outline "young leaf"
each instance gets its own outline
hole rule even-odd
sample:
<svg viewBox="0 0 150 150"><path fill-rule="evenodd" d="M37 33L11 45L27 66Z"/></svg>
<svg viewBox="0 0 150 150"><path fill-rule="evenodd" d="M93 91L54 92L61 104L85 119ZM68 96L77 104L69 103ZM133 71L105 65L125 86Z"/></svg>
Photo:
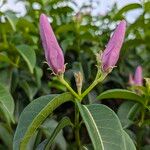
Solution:
<svg viewBox="0 0 150 150"><path fill-rule="evenodd" d="M5 117L7 122L10 123L11 121L14 122L14 116L13 118L14 108L14 101L11 95L7 89L1 84L0 85L0 107L1 111L0 109L1 112L4 116Z"/></svg>
<svg viewBox="0 0 150 150"><path fill-rule="evenodd" d="M35 66L36 62L36 55L34 50L33 49L32 50L30 46L22 44L22 45L17 46L17 49L20 54L26 62L28 66L31 73L33 73L33 70Z"/></svg>
<svg viewBox="0 0 150 150"><path fill-rule="evenodd" d="M105 99L115 99L113 98L118 99L122 99L131 100L139 103L144 104L144 100L143 97L140 96L135 93L128 90L120 89L111 89L113 90L108 90L100 94L100 95L96 98L100 100Z"/></svg>
<svg viewBox="0 0 150 150"><path fill-rule="evenodd" d="M123 130L121 126L121 124L118 118L114 112L110 109L104 105L99 104L85 105L81 105L81 104L77 102L78 106L80 112L84 122L86 126L90 137L94 148L96 150L121 150L126 150L124 140L123 134Z"/></svg>
<svg viewBox="0 0 150 150"><path fill-rule="evenodd" d="M19 147L22 150L26 150L27 145L30 139L35 132L38 128L49 115L59 106L64 103L73 99L72 95L68 92L63 94L57 95L49 95L40 97L33 101L25 108L20 117L19 121L14 138L13 143L13 149L18 150L19 150Z"/></svg>

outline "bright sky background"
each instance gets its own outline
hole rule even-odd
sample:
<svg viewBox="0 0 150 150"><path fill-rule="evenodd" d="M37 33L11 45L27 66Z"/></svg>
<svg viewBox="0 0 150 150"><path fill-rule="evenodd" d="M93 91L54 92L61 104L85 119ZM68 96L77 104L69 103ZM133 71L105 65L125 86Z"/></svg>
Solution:
<svg viewBox="0 0 150 150"><path fill-rule="evenodd" d="M93 0L95 3L96 4L92 7L94 7L93 14L97 14L104 15L108 12L107 11L111 10L111 8L116 1L117 3L117 5L118 9L119 9L126 5L130 3L139 3L142 1L140 0ZM17 12L20 12L22 16L23 15L25 14L25 8L23 2L20 2L22 1L16 3L14 2L18 0L7 0L8 2L9 3L0 9L2 10L11 9ZM127 15L127 20L130 22L134 22L135 18L139 16L140 12L140 10L136 10L129 12ZM79 7L83 5L82 4L87 2L89 0L73 0L76 1L78 3ZM1 2L3 0L0 0L0 4Z"/></svg>

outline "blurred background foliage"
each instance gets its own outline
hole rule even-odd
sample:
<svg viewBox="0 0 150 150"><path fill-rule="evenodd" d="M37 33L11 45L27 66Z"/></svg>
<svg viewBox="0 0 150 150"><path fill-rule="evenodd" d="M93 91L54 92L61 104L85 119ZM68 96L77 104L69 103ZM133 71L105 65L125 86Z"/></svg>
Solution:
<svg viewBox="0 0 150 150"><path fill-rule="evenodd" d="M66 79L70 82L75 90L74 72L81 71L84 77L84 89L92 82L95 77L96 71L96 53L103 50L108 41L111 34L119 21L126 18L126 14L132 10L140 8L142 12L136 20L132 23L128 22L127 27L126 37L117 66L105 81L103 86L99 85L89 94L84 103L90 102L91 103L95 102L96 96L106 89L117 88L127 88L128 84L128 77L129 73L132 73L137 65L142 65L144 72L144 77L149 77L150 69L150 3L149 1L138 4L136 3L130 4L118 10L115 4L111 10L106 15L92 15L92 0L88 5L84 5L79 9L77 4L72 0L42 0L38 1L32 0L23 0L26 8L26 15L18 17L17 13L10 10L0 12L0 102L3 104L0 108L1 119L0 126L0 149L12 149L12 140L18 120L20 114L26 105L30 103L34 99L42 95L53 93L61 93L67 89L52 75L45 62L44 53L39 35L39 17L41 13L47 14L60 44L65 55L65 62L67 63L65 75ZM30 147L35 148L43 138L48 136L51 132L49 128L53 129L57 125L57 121L62 117L62 112L65 112L66 115L74 117L73 112L72 104L69 103L62 106L56 112L56 117L43 125L44 130L40 131L32 140ZM150 143L148 132L150 133L150 129L146 126L141 128L138 132L130 132L135 130L135 128L130 130L128 129L140 149L146 150L146 149ZM64 137L62 133L59 137L62 140L56 140L57 146L53 146L57 149L66 149L66 141L70 146L74 140L74 136L71 129L69 127L64 129ZM104 103L116 111L122 102L121 100L119 101L108 101ZM126 115L124 109L129 108L130 104L124 104L125 107L119 108L119 114L123 113L122 116ZM89 143L85 129L83 127L82 134L85 143ZM8 2L6 1L2 1L0 8ZM52 127L47 127L46 129L47 124L52 124ZM3 107L3 106L8 108L8 113ZM7 100L7 103L4 102L4 96Z"/></svg>

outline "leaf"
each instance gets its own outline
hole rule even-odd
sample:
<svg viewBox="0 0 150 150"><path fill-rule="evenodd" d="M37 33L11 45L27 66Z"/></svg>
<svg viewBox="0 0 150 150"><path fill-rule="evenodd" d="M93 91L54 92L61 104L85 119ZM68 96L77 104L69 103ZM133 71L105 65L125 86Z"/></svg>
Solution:
<svg viewBox="0 0 150 150"><path fill-rule="evenodd" d="M12 65L12 66L17 67L17 65L4 53L0 53L0 60L1 62L5 62Z"/></svg>
<svg viewBox="0 0 150 150"><path fill-rule="evenodd" d="M96 98L100 100L105 99L123 99L130 100L140 103L144 105L144 101L143 97L140 96L135 93L128 90L120 89L111 89L113 90L108 90L100 94L100 95Z"/></svg>
<svg viewBox="0 0 150 150"><path fill-rule="evenodd" d="M64 117L59 123L57 126L49 139L47 144L46 145L45 150L49 150L53 143L53 141L57 135L60 131L62 129L66 126L73 126L72 122L71 121L68 117Z"/></svg>
<svg viewBox="0 0 150 150"><path fill-rule="evenodd" d="M38 90L38 88L33 82L29 82L29 83L25 81L21 82L20 81L20 85L21 87L24 91L28 97L30 101L32 101L34 96L35 96Z"/></svg>
<svg viewBox="0 0 150 150"><path fill-rule="evenodd" d="M0 84L4 86L6 89L10 90L12 81L12 69L8 68L4 68L6 69L0 70Z"/></svg>
<svg viewBox="0 0 150 150"><path fill-rule="evenodd" d="M14 101L11 95L7 89L1 84L0 85L0 108L3 114L6 119L6 120L8 123L12 121L13 123L14 121L14 116L13 118L14 108Z"/></svg>
<svg viewBox="0 0 150 150"><path fill-rule="evenodd" d="M128 114L134 105L134 103L129 101L125 101L127 102L122 103L119 108L117 114L123 127L123 128L127 128L128 127L132 124L133 124L133 121L129 120L128 115Z"/></svg>
<svg viewBox="0 0 150 150"><path fill-rule="evenodd" d="M4 14L6 14L6 18L7 18L13 30L16 31L16 24L18 19L15 14L10 11L8 11Z"/></svg>
<svg viewBox="0 0 150 150"><path fill-rule="evenodd" d="M33 73L33 70L35 66L36 62L36 56L34 51L33 48L32 50L30 46L22 44L23 45L20 45L16 47L17 49L17 50L23 58L27 64L31 73Z"/></svg>
<svg viewBox="0 0 150 150"><path fill-rule="evenodd" d="M125 13L131 10L135 9L142 8L142 5L137 3L133 3L131 4L130 4L126 6L119 10L115 16L114 15L114 19L118 19L116 20L121 19L123 18L122 14L123 16L123 13Z"/></svg>
<svg viewBox="0 0 150 150"><path fill-rule="evenodd" d="M35 74L37 86L40 87L41 85L41 80L43 73L42 69L40 67L36 66L35 69Z"/></svg>
<svg viewBox="0 0 150 150"><path fill-rule="evenodd" d="M136 148L132 140L129 136L125 131L123 131L125 140L126 150L136 150Z"/></svg>
<svg viewBox="0 0 150 150"><path fill-rule="evenodd" d="M44 120L44 122L41 126L40 128L43 133L45 134L46 138L46 142L44 142L45 140L41 143L39 144L37 148L41 147L42 145L43 149L44 149L49 140L49 139L51 136L53 132L58 125L58 122L56 120L49 118L48 119L47 118L45 122ZM54 140L53 144L51 148L55 147L55 146L60 148L62 150L66 150L67 146L66 140L65 139L63 135L63 133L61 130L57 135L57 136ZM42 148L40 149L42 150Z"/></svg>
<svg viewBox="0 0 150 150"><path fill-rule="evenodd" d="M14 138L13 145L13 149L18 150L19 150L19 146L21 150L25 150L28 143L30 139L35 132L38 128L49 115L59 106L64 103L73 99L72 95L69 93L63 93L65 94L55 95L51 95L43 96L33 101L25 108L20 117L19 121Z"/></svg>
<svg viewBox="0 0 150 150"><path fill-rule="evenodd" d="M8 128L4 123L0 123L0 138L7 147L8 149L9 150L13 149L12 148L12 143L13 137L9 130L6 128Z"/></svg>
<svg viewBox="0 0 150 150"><path fill-rule="evenodd" d="M125 150L124 140L123 135L123 130L121 126L121 124L118 118L114 112L110 109L104 105L100 104L85 105L81 105L78 101L77 103L78 107L82 117L87 129L92 142L93 146L95 150L114 150L112 149L119 150Z"/></svg>

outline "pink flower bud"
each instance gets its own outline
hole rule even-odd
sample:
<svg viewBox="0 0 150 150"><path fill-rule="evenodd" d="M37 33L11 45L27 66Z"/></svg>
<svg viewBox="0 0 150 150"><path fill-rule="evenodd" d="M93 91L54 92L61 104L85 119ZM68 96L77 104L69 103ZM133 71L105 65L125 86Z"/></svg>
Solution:
<svg viewBox="0 0 150 150"><path fill-rule="evenodd" d="M142 86L143 84L142 70L142 67L140 66L139 65L136 69L134 76L134 78L132 74L129 74L129 83L132 87L132 85Z"/></svg>
<svg viewBox="0 0 150 150"><path fill-rule="evenodd" d="M142 67L140 66L139 65L136 69L134 76L134 81L135 85L140 86L144 85L143 84L142 70Z"/></svg>
<svg viewBox="0 0 150 150"><path fill-rule="evenodd" d="M64 60L64 56L62 51L60 47L54 34L50 24L49 23L47 16L45 14L41 14L40 19L40 35L42 40L42 44L45 52L45 56L48 64L50 66L54 73L58 75L59 74L64 73L65 69Z"/></svg>
<svg viewBox="0 0 150 150"><path fill-rule="evenodd" d="M122 46L124 40L126 27L126 21L124 20L122 20L117 27L114 32L107 45L105 50L104 51L102 55L102 69L104 72L108 72L114 67L115 67L116 64L119 58L120 50Z"/></svg>

